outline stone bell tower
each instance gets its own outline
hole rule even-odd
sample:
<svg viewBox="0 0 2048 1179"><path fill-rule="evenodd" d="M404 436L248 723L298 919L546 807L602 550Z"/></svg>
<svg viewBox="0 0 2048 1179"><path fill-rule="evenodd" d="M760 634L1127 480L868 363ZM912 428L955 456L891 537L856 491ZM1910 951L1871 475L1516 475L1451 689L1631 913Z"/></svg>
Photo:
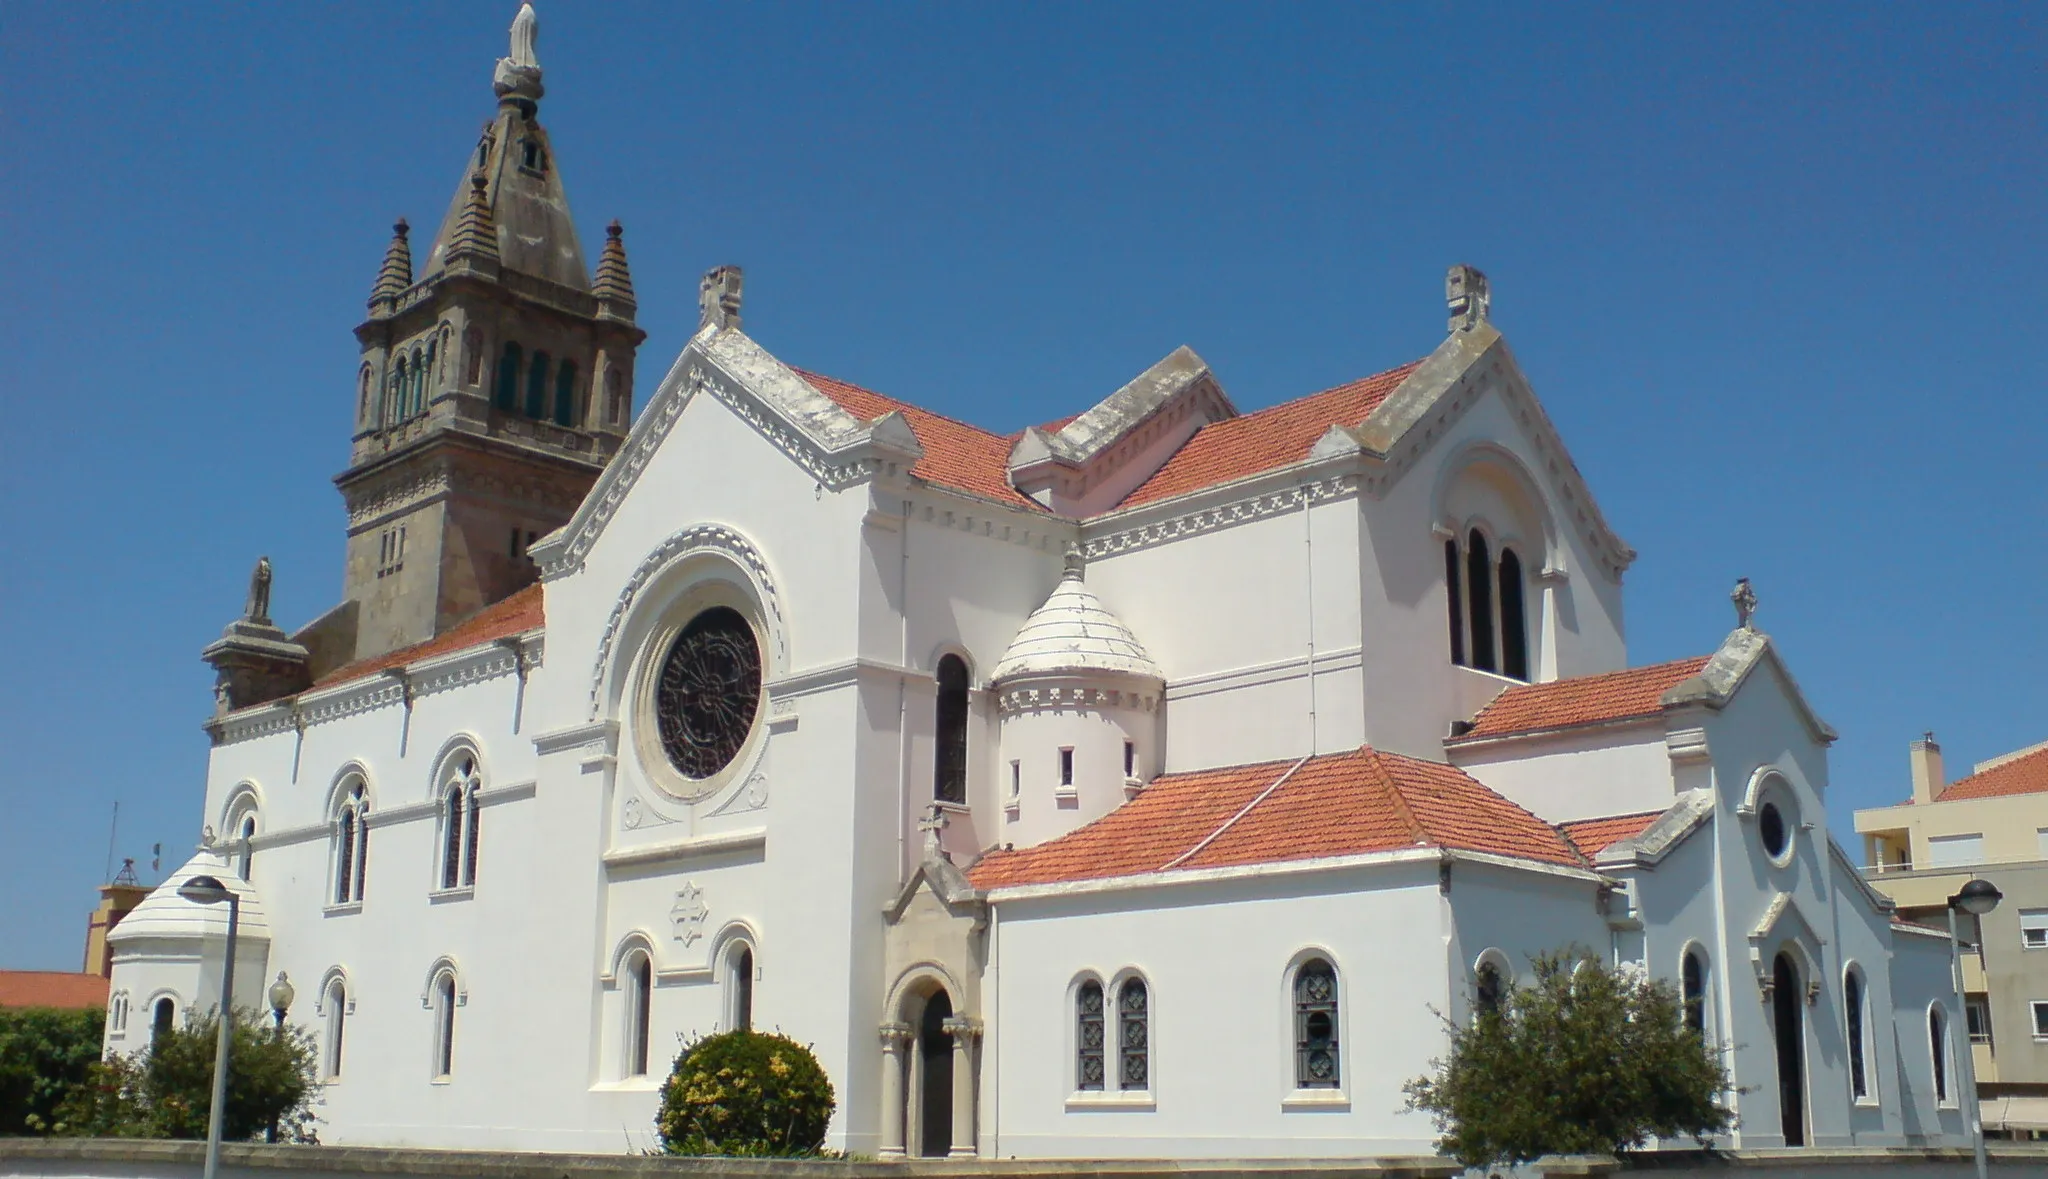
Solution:
<svg viewBox="0 0 2048 1179"><path fill-rule="evenodd" d="M465 163L452 201L415 279L409 226L399 221L368 300L368 318L355 330L362 354L353 389L354 421L350 466L335 479L348 511L344 604L314 624L315 677L328 667L426 641L536 579L526 546L566 522L623 440L631 422L634 357L643 339L619 224L610 225L593 281L571 216L558 161L536 113L544 91L535 49L537 17L528 3L512 23L510 56L497 62L493 82L498 108Z"/></svg>

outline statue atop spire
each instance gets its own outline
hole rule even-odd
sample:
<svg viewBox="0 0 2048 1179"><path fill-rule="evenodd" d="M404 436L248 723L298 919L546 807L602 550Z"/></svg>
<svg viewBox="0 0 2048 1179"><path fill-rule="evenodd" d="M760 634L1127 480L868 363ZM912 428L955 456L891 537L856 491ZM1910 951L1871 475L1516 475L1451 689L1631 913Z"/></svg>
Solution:
<svg viewBox="0 0 2048 1179"><path fill-rule="evenodd" d="M536 50L537 32L537 17L531 3L523 3L510 29L509 56L498 61L494 72L493 90L503 100L529 104L537 102L544 92Z"/></svg>

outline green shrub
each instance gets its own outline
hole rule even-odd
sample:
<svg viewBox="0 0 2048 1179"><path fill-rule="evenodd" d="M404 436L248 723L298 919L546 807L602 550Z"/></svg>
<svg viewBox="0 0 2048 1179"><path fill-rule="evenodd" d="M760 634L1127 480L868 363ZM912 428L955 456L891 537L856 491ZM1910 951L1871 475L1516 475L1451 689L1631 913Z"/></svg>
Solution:
<svg viewBox="0 0 2048 1179"><path fill-rule="evenodd" d="M665 1084L656 1124L665 1150L673 1154L782 1157L818 1154L836 1103L833 1087L811 1050L783 1035L740 1029L699 1038L682 1049Z"/></svg>
<svg viewBox="0 0 2048 1179"><path fill-rule="evenodd" d="M1720 1102L1730 1083L1718 1054L1682 1022L1680 999L1669 983L1651 981L1634 971L1608 969L1584 950L1539 955L1533 962L1534 981L1526 987L1510 983L1495 1011L1480 1011L1469 1025L1447 1024L1451 1043L1449 1059L1432 1062L1436 1074L1408 1082L1409 1107L1431 1112L1443 1134L1437 1147L1471 1168L1528 1162L1547 1154L1614 1153L1658 1137L1690 1136L1701 1142L1733 1125L1733 1115Z"/></svg>
<svg viewBox="0 0 2048 1179"><path fill-rule="evenodd" d="M114 1054L92 1066L85 1084L73 1090L51 1125L52 1132L68 1135L204 1139L210 1111L218 1022L210 1012L157 1035L150 1047L132 1055ZM275 1126L279 1142L314 1142L312 1105L315 1098L317 1053L311 1036L301 1028L287 1027L280 1034L261 1013L239 1011L233 1021L227 1097L223 1115L223 1139L233 1141L265 1136Z"/></svg>
<svg viewBox="0 0 2048 1179"><path fill-rule="evenodd" d="M104 1011L98 1008L71 1010L31 1008L23 1009L0 1009L0 1136L47 1133L63 1100L85 1081L102 1048Z"/></svg>

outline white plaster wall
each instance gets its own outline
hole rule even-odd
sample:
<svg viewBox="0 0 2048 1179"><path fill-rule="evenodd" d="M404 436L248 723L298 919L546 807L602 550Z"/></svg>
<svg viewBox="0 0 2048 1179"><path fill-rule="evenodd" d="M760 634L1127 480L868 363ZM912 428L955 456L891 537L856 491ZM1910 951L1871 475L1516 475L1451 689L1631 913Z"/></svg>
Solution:
<svg viewBox="0 0 2048 1179"><path fill-rule="evenodd" d="M1661 810L1671 805L1675 792L1662 721L1654 718L1644 724L1564 733L1555 736L1449 748L1450 760L1485 785L1553 823L1586 818Z"/></svg>
<svg viewBox="0 0 2048 1179"><path fill-rule="evenodd" d="M1002 721L999 777L1005 782L1002 825L995 831L995 842L1023 847L1045 842L1109 813L1126 802L1125 742L1133 743L1134 776L1141 784L1158 774L1157 711L1129 705L1096 707L1050 707L1015 712ZM1073 783L1061 786L1061 749L1073 750ZM1015 798L1008 797L1008 779L1015 761L1020 788ZM1103 685L1128 690L1129 684L1103 679Z"/></svg>
<svg viewBox="0 0 2048 1179"><path fill-rule="evenodd" d="M1607 958L1608 928L1596 907L1597 882L1580 875L1568 876L1461 861L1452 864L1449 898L1454 919L1446 949L1445 969L1451 982L1452 1004L1442 1009L1454 1018L1468 1019L1478 960L1491 949L1506 956L1512 976L1525 983L1533 978L1531 960L1538 954L1578 947Z"/></svg>
<svg viewBox="0 0 2048 1179"><path fill-rule="evenodd" d="M1404 1112L1400 1085L1443 1049L1442 1032L1428 1010L1448 1005L1446 978L1440 968L1387 970L1386 963L1442 963L1449 924L1432 857L1404 864L1304 875L1288 875L995 904L997 1020L989 1038L998 1078L992 1149L1000 1157L1329 1157L1430 1151L1435 1132L1425 1116ZM1142 972L1151 991L1151 1109L1130 1109L1074 1102L1072 986L1084 970L1109 980L1129 968ZM1342 1102L1313 1108L1289 1108L1294 1076L1290 965L1311 948L1327 955L1339 971Z"/></svg>

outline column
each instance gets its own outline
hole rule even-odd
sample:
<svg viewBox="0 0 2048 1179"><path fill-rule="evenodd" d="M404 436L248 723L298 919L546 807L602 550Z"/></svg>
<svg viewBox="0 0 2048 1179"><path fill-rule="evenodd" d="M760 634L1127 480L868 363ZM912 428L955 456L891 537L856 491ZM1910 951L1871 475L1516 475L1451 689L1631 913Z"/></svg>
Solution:
<svg viewBox="0 0 2048 1179"><path fill-rule="evenodd" d="M962 1016L954 1016L942 1021L942 1027L953 1040L951 1159L978 1158L974 1104L976 1089L974 1081L973 1046L981 1031L980 1021Z"/></svg>
<svg viewBox="0 0 2048 1179"><path fill-rule="evenodd" d="M879 1157L899 1159L905 1157L905 1141L906 1111L904 1093L903 1049L912 1037L909 1025L899 1022L885 1022L878 1028L883 1051L883 1071L880 1114L882 1119Z"/></svg>

